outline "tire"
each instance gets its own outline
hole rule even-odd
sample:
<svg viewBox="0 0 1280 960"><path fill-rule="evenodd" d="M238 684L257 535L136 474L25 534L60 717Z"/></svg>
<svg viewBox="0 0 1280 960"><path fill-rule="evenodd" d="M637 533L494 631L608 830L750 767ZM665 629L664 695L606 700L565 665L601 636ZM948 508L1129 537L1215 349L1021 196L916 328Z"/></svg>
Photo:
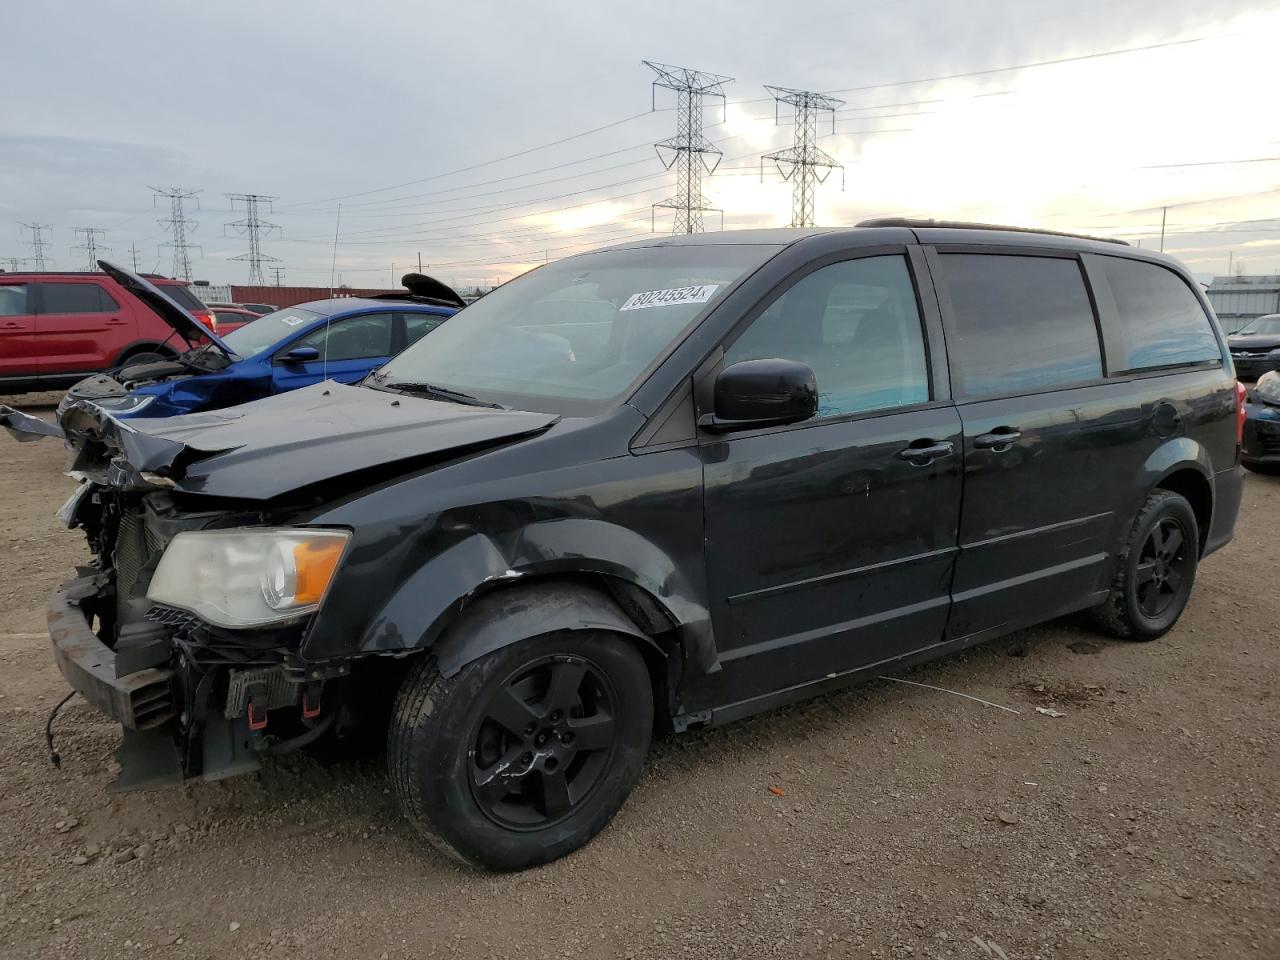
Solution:
<svg viewBox="0 0 1280 960"><path fill-rule="evenodd" d="M1094 610L1094 616L1104 630L1120 638L1141 641L1153 640L1168 632L1181 616L1192 590L1199 557L1199 529L1193 509L1185 498L1171 491L1159 489L1153 491L1137 514L1119 559L1107 600Z"/></svg>
<svg viewBox="0 0 1280 960"><path fill-rule="evenodd" d="M442 677L433 657L427 656L402 681L388 732L389 775L406 816L426 839L445 853L474 866L499 871L520 870L557 859L584 845L611 821L638 780L653 728L653 703L648 671L637 649L619 636L602 632L573 631L526 640L476 659L450 678Z"/></svg>

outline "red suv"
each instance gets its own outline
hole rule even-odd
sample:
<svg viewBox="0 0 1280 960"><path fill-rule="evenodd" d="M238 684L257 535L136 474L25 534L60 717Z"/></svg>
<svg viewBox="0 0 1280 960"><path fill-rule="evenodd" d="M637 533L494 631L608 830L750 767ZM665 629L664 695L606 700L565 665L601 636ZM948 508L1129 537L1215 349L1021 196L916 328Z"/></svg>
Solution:
<svg viewBox="0 0 1280 960"><path fill-rule="evenodd" d="M66 388L88 375L127 363L144 362L175 355L188 347L158 315L106 274L96 273L0 273L0 394ZM211 330L217 330L215 316L188 288L184 281L148 275L153 283Z"/></svg>

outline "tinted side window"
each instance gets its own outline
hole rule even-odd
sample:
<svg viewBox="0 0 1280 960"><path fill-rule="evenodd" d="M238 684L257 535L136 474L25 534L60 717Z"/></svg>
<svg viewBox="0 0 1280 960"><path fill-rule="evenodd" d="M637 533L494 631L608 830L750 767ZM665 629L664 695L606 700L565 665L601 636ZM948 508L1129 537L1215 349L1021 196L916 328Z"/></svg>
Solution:
<svg viewBox="0 0 1280 960"><path fill-rule="evenodd" d="M959 395L978 396L1037 390L1098 379L1102 374L1101 355L1094 315L1079 264L1074 259L977 254L941 254L940 259L955 318L948 345L953 383Z"/></svg>
<svg viewBox="0 0 1280 960"><path fill-rule="evenodd" d="M404 314L405 324L406 346L413 344L438 326L447 318L442 316L427 314Z"/></svg>
<svg viewBox="0 0 1280 960"><path fill-rule="evenodd" d="M314 347L319 351L321 358L331 361L380 358L391 354L392 314L373 314L338 320L316 330L296 342L291 348Z"/></svg>
<svg viewBox="0 0 1280 960"><path fill-rule="evenodd" d="M16 316L30 314L30 309L28 303L27 284L6 284L0 286L0 316Z"/></svg>
<svg viewBox="0 0 1280 960"><path fill-rule="evenodd" d="M92 283L40 283L42 298L41 312L48 314L94 313L105 312L118 308L116 302L104 292L99 285Z"/></svg>
<svg viewBox="0 0 1280 960"><path fill-rule="evenodd" d="M1126 354L1113 365L1118 370L1145 369L1190 362L1219 361L1221 357L1220 347L1205 310L1183 280L1173 272L1159 265L1116 257L1099 257L1117 308L1119 327Z"/></svg>
<svg viewBox="0 0 1280 960"><path fill-rule="evenodd" d="M926 356L915 292L904 257L895 255L843 261L815 270L782 293L725 352L724 365L748 359L780 358L807 363L814 371L819 393L819 416L827 417L925 402L929 399Z"/></svg>

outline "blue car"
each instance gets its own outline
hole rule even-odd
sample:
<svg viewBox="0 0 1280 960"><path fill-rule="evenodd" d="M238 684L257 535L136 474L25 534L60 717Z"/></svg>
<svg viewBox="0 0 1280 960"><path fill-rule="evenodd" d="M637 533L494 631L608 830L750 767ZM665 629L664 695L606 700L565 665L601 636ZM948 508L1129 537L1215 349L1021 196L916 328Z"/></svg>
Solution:
<svg viewBox="0 0 1280 960"><path fill-rule="evenodd" d="M301 304L269 313L219 338L147 280L105 261L99 266L158 313L189 346L184 352L162 361L129 366L82 380L70 389L59 408L59 414L78 403L87 401L119 418L168 417L227 407L330 380L353 384L435 328L464 305L457 293L441 282L417 273L405 275L406 293L367 298L338 298Z"/></svg>

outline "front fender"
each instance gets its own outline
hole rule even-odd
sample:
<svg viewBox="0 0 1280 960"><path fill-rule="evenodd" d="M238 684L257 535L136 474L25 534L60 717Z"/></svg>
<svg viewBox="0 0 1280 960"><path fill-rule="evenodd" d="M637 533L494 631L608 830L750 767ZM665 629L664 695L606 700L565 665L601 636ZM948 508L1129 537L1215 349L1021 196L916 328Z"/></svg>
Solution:
<svg viewBox="0 0 1280 960"><path fill-rule="evenodd" d="M432 647L439 669L445 677L451 676L468 663L494 651L526 639L563 631L600 630L629 636L643 643L651 643L616 604L603 594L584 585L566 581L540 583L537 588L504 590L484 596L457 615Z"/></svg>
<svg viewBox="0 0 1280 960"><path fill-rule="evenodd" d="M665 618L680 629L689 655L705 669L714 669L715 658L708 611L674 561L652 543L634 531L600 519L562 517L529 523L515 536L500 537L474 532L435 554L400 585L364 630L354 650L336 648L334 635L308 637L302 654L313 661L334 656L402 652L430 647L450 628L453 618L491 590L516 581L569 576L598 575L632 585L654 602ZM636 624L627 618L630 632L637 632Z"/></svg>

